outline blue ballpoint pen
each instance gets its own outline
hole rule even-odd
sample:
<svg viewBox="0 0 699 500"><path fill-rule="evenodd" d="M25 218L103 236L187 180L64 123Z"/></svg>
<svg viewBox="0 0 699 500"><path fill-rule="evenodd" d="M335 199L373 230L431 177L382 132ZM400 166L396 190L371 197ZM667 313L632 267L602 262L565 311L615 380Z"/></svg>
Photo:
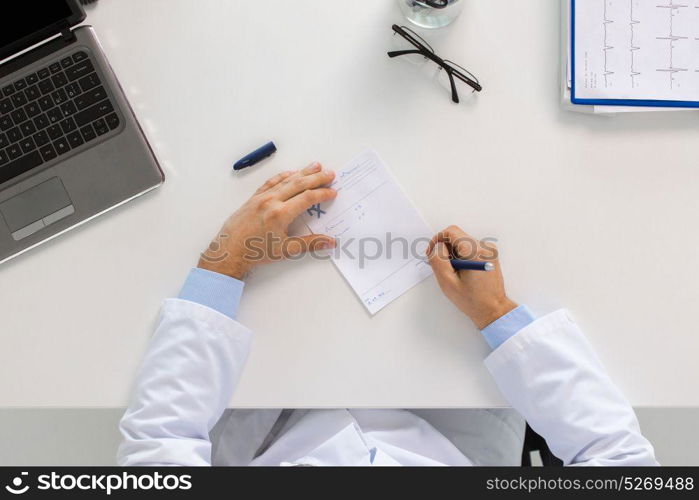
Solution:
<svg viewBox="0 0 699 500"><path fill-rule="evenodd" d="M458 259L451 259L452 267L456 270L464 270L487 271L491 271L495 269L495 265L491 262L486 262L474 261Z"/></svg>
<svg viewBox="0 0 699 500"><path fill-rule="evenodd" d="M237 171L254 165L258 163L265 158L269 157L278 150L273 142L269 142L241 159L233 165L233 169Z"/></svg>

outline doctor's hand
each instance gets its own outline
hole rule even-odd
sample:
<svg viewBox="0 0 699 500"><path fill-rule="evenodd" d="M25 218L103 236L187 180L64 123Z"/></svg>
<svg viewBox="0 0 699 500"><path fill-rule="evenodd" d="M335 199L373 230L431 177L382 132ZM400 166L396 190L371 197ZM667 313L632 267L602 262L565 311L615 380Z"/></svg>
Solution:
<svg viewBox="0 0 699 500"><path fill-rule="evenodd" d="M260 187L246 203L226 220L222 228L206 250L201 255L198 267L242 280L252 268L258 265L302 254L308 251L335 247L335 240L330 236L319 234L300 237L289 237L288 228L292 221L313 205L331 200L337 196L336 190L326 187L334 178L334 172L323 169L319 163L313 163L302 170L283 172L273 177Z"/></svg>
<svg viewBox="0 0 699 500"><path fill-rule="evenodd" d="M449 227L435 235L427 249L429 260L441 289L454 305L471 318L477 328L482 329L505 314L516 308L517 304L510 300L506 295L502 273L499 265L497 248L493 242L481 242L470 236L457 226ZM454 258L491 262L496 265L493 271L455 271L450 262Z"/></svg>

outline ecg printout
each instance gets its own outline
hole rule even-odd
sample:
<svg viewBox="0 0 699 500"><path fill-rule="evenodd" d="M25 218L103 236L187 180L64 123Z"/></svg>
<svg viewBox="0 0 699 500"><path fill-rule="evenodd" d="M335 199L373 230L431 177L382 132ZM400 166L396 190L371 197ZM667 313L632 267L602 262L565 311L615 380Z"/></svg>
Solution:
<svg viewBox="0 0 699 500"><path fill-rule="evenodd" d="M304 221L312 232L327 234L338 240L332 260L372 315L433 273L423 256L432 232L375 152L367 151L354 159L336 173L336 177L331 186L339 192L335 200L311 207L304 216Z"/></svg>
<svg viewBox="0 0 699 500"><path fill-rule="evenodd" d="M630 99L688 101L699 101L699 0L575 0L575 97L585 99Z"/></svg>

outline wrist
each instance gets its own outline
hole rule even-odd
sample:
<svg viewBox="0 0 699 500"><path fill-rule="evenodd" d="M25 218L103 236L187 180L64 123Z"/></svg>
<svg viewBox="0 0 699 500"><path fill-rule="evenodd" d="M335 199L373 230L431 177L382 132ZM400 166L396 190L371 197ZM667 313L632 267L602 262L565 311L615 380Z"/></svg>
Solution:
<svg viewBox="0 0 699 500"><path fill-rule="evenodd" d="M196 267L209 271L221 274L243 281L249 272L251 267L241 259L228 259L221 261L217 261L208 257L204 254L202 254Z"/></svg>
<svg viewBox="0 0 699 500"><path fill-rule="evenodd" d="M471 319L479 330L482 330L489 325L500 318L518 307L518 304L506 297L503 298L494 302L484 307L480 308L476 314L471 315Z"/></svg>

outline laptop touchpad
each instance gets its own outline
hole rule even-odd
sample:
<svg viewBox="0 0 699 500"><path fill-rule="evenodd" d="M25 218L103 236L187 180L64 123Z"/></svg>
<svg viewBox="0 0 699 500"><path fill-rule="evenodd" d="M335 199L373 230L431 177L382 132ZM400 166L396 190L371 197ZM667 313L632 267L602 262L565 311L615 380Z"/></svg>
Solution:
<svg viewBox="0 0 699 500"><path fill-rule="evenodd" d="M17 241L29 236L43 228L68 216L75 212L73 205L59 177L54 177L23 192L4 202L0 203L0 210L12 234L13 239Z"/></svg>

